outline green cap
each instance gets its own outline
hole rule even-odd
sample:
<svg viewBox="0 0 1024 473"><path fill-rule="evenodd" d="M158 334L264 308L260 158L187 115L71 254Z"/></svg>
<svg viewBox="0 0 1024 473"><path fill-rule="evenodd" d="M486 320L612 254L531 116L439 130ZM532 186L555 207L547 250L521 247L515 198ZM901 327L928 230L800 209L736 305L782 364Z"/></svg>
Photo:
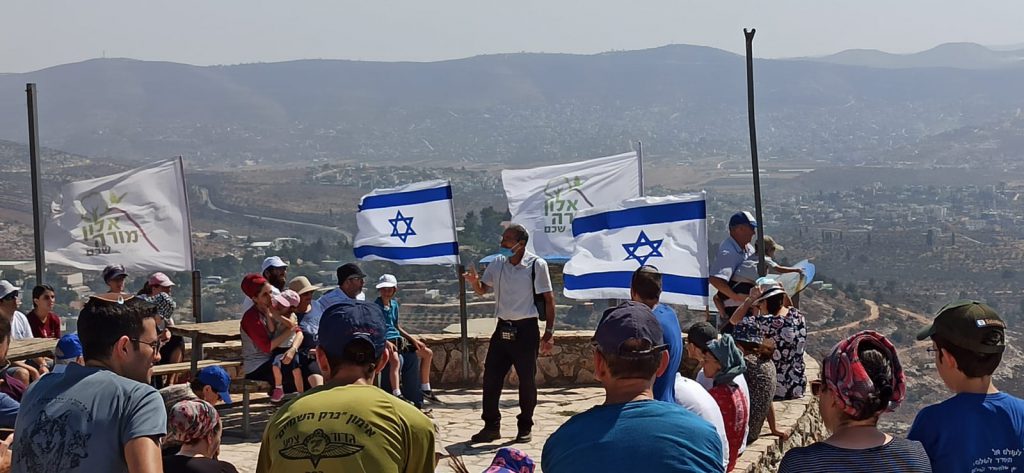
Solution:
<svg viewBox="0 0 1024 473"><path fill-rule="evenodd" d="M1005 348L1005 341L1004 334L1005 324L998 314L989 306L981 302L969 300L962 300L948 304L941 309L931 325L917 335L918 340L928 339L934 335L938 335L958 347L975 352L994 354L1003 352Z"/></svg>

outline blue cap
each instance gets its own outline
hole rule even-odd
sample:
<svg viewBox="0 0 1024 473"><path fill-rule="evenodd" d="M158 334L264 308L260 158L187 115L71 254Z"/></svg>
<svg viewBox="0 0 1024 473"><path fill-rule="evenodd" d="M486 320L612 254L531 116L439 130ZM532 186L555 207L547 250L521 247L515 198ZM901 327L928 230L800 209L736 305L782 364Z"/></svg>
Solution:
<svg viewBox="0 0 1024 473"><path fill-rule="evenodd" d="M319 346L330 355L341 358L348 344L357 339L365 340L373 346L375 358L379 358L384 351L386 344L386 329L383 311L377 304L353 300L347 300L329 307L321 317L318 332L318 338Z"/></svg>
<svg viewBox="0 0 1024 473"><path fill-rule="evenodd" d="M743 211L735 214L730 218L729 225L730 228L739 225L750 225L751 227L758 228L758 223L752 214L748 211Z"/></svg>
<svg viewBox="0 0 1024 473"><path fill-rule="evenodd" d="M54 352L56 359L64 360L75 359L83 355L83 349L77 334L70 334L64 335L58 340Z"/></svg>
<svg viewBox="0 0 1024 473"><path fill-rule="evenodd" d="M231 404L230 389L230 385L231 379L227 372L220 366L209 366L200 370L196 375L196 379L203 384L211 387L221 398L225 404Z"/></svg>
<svg viewBox="0 0 1024 473"><path fill-rule="evenodd" d="M628 301L605 312L596 329L593 340L601 352L605 354L612 354L624 357L635 356L642 356L665 349L663 330L660 324L654 315L650 307L645 304L633 301ZM624 348L623 344L633 338L645 342L646 347L638 350Z"/></svg>

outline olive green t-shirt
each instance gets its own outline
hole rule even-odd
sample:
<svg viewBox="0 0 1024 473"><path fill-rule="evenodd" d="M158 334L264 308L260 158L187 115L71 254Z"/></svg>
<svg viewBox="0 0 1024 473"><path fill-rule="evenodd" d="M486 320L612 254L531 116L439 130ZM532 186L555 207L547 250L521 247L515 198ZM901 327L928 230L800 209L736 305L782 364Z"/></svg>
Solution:
<svg viewBox="0 0 1024 473"><path fill-rule="evenodd" d="M431 420L413 406L372 385L358 385L336 386L325 385L312 390L283 406L268 423L263 435L256 473L309 472L319 471L328 472L418 473L434 471L434 429Z"/></svg>

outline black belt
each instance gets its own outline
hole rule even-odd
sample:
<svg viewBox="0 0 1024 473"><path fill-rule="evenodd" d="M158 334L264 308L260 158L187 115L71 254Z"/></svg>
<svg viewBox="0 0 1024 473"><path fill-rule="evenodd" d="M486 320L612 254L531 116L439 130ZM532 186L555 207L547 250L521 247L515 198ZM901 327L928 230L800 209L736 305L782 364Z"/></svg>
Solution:
<svg viewBox="0 0 1024 473"><path fill-rule="evenodd" d="M511 320L503 319L499 318L498 321L499 324L515 325L526 325L528 324L539 325L539 321L537 317L531 317L531 318Z"/></svg>

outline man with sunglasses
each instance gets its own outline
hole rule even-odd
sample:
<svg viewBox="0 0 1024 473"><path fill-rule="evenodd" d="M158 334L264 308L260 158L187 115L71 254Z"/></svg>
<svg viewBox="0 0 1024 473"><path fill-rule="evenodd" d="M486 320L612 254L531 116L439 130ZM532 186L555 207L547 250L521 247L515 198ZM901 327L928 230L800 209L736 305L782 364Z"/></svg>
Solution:
<svg viewBox="0 0 1024 473"><path fill-rule="evenodd" d="M674 403L656 401L652 390L655 378L666 370L669 358L660 325L648 305L629 301L605 312L593 336L594 375L606 391L604 403L572 417L552 434L544 445L541 464L547 473L566 473L604 471L666 472L674 471L724 472L722 453L723 445L714 426L697 415Z"/></svg>
<svg viewBox="0 0 1024 473"><path fill-rule="evenodd" d="M159 440L166 432L166 413L159 392L148 384L154 363L160 359L155 306L131 295L117 293L91 297L78 317L78 333L86 365L71 364L63 373L50 374L39 380L23 397L15 429L13 472L121 472L140 473L162 471Z"/></svg>

